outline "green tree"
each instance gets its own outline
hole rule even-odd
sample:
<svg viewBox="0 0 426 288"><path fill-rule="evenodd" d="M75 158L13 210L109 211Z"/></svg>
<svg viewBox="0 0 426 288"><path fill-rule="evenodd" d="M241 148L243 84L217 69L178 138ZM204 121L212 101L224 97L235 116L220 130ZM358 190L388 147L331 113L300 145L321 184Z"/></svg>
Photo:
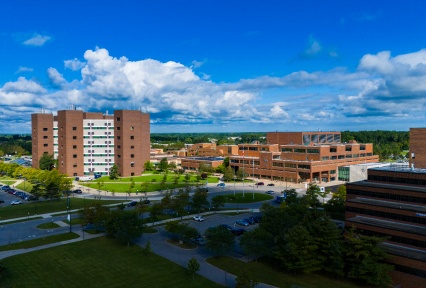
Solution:
<svg viewBox="0 0 426 288"><path fill-rule="evenodd" d="M120 176L118 170L118 166L115 164L111 167L109 177L112 180L116 180Z"/></svg>
<svg viewBox="0 0 426 288"><path fill-rule="evenodd" d="M161 159L158 166L161 171L166 171L168 168L168 162L167 157L165 157Z"/></svg>
<svg viewBox="0 0 426 288"><path fill-rule="evenodd" d="M194 193L192 197L192 207L200 213L201 209L208 207L209 203L209 202L207 199L207 190L204 188L197 188Z"/></svg>
<svg viewBox="0 0 426 288"><path fill-rule="evenodd" d="M320 193L320 187L314 183L310 183L306 192L306 194L305 196L308 201L309 206L313 207L317 207L321 205L320 204L318 197Z"/></svg>
<svg viewBox="0 0 426 288"><path fill-rule="evenodd" d="M190 201L189 191L186 191L182 189L179 189L178 192L173 199L172 204L172 209L180 215L181 217L182 218L185 212L185 208L189 205Z"/></svg>
<svg viewBox="0 0 426 288"><path fill-rule="evenodd" d="M223 164L225 168L228 168L229 166L230 161L229 157L225 157L223 161Z"/></svg>
<svg viewBox="0 0 426 288"><path fill-rule="evenodd" d="M212 251L215 255L220 256L225 254L231 250L235 243L235 236L225 227L219 226L211 227L206 230L205 234L207 241L206 247Z"/></svg>
<svg viewBox="0 0 426 288"><path fill-rule="evenodd" d="M151 245L149 239L147 243L145 246L146 247L144 247L142 252L144 256L150 256L152 254L152 250Z"/></svg>
<svg viewBox="0 0 426 288"><path fill-rule="evenodd" d="M145 162L144 165L144 170L146 171L150 171L154 170L154 164L150 161L149 160Z"/></svg>
<svg viewBox="0 0 426 288"><path fill-rule="evenodd" d="M241 168L237 171L236 176L236 177L238 180L242 180L246 178L247 178L248 175L246 171L242 171L245 170Z"/></svg>
<svg viewBox="0 0 426 288"><path fill-rule="evenodd" d="M225 198L218 195L218 196L213 197L211 200L211 204L213 208L213 209L217 211L219 207L224 207L225 203Z"/></svg>
<svg viewBox="0 0 426 288"><path fill-rule="evenodd" d="M200 270L200 265L197 260L193 257L188 262L187 267L189 272L192 276L194 282L195 277L195 273Z"/></svg>
<svg viewBox="0 0 426 288"><path fill-rule="evenodd" d="M92 205L88 206L86 206L82 209L79 212L80 217L81 221L81 226L94 225L95 229L99 231L104 229L105 227L105 222L108 216L109 211L108 207L102 205L102 204L99 199L98 201L95 201Z"/></svg>
<svg viewBox="0 0 426 288"><path fill-rule="evenodd" d="M126 211L114 210L109 212L108 216L105 223L105 231L107 235L113 238L118 242L129 246L132 241L136 238L141 236L143 231L143 225L142 221L138 216L138 214L134 211Z"/></svg>
<svg viewBox="0 0 426 288"><path fill-rule="evenodd" d="M346 237L345 248L346 275L349 278L359 279L365 281L366 283L382 287L389 287L392 281L389 273L393 270L393 266L386 263L385 262L389 257L382 246L383 238L373 237L357 234L352 228Z"/></svg>
<svg viewBox="0 0 426 288"><path fill-rule="evenodd" d="M253 288L258 285L258 282L251 278L249 273L246 270L238 275L237 276L235 282L236 280L236 288Z"/></svg>
<svg viewBox="0 0 426 288"><path fill-rule="evenodd" d="M158 220L158 216L162 214L162 208L161 204L157 203L154 203L151 207L150 213L150 217L152 221L156 221Z"/></svg>
<svg viewBox="0 0 426 288"><path fill-rule="evenodd" d="M39 168L42 170L52 170L54 167L55 162L54 157L55 156L45 153L44 153L39 160Z"/></svg>
<svg viewBox="0 0 426 288"><path fill-rule="evenodd" d="M224 172L223 178L224 176L224 181L232 181L234 178L234 170L230 167L232 166L227 166Z"/></svg>
<svg viewBox="0 0 426 288"><path fill-rule="evenodd" d="M269 232L259 228L255 228L255 229L246 233L242 235L240 240L240 244L244 252L249 255L253 255L256 259L262 256L271 255L272 251L271 252L271 247L273 247L274 242L274 238Z"/></svg>

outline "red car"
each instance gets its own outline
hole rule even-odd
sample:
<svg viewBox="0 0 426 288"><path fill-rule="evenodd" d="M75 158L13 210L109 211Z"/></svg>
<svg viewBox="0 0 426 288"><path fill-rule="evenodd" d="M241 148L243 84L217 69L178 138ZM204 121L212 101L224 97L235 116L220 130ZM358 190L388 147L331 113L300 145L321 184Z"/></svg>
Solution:
<svg viewBox="0 0 426 288"><path fill-rule="evenodd" d="M260 186L264 185L264 182L259 182L255 185Z"/></svg>

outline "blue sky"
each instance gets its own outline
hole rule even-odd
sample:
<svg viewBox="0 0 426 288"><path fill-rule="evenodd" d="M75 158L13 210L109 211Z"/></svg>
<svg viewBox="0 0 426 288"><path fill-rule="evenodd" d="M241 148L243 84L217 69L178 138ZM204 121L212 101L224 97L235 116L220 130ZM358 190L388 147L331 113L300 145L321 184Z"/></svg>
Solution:
<svg viewBox="0 0 426 288"><path fill-rule="evenodd" d="M424 19L425 1L382 1L343 0L327 1L218 0L178 1L115 0L93 1L1 0L0 5L0 133L31 133L30 115L44 109L55 114L57 110L69 109L71 103L86 111L110 113L115 109L140 109L151 114L151 132L217 132L347 130L407 130L411 127L426 127L426 23Z"/></svg>

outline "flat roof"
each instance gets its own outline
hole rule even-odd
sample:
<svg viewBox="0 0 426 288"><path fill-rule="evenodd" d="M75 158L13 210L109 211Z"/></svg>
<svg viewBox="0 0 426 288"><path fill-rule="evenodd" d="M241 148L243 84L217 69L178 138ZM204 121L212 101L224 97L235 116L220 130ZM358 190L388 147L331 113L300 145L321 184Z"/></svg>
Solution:
<svg viewBox="0 0 426 288"><path fill-rule="evenodd" d="M385 171L401 172L406 173L422 174L426 174L426 169L414 168L410 167L406 165L391 165L389 166L373 168L370 168L370 170Z"/></svg>

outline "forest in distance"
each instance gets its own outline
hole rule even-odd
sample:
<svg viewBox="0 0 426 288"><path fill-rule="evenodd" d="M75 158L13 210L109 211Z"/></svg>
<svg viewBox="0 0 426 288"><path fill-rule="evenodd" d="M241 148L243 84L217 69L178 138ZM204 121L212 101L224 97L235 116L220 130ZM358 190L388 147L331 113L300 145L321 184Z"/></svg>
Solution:
<svg viewBox="0 0 426 288"><path fill-rule="evenodd" d="M152 148L159 148L164 149L164 151L180 149L184 148L186 144L214 142L218 145L227 145L247 143L252 143L257 140L260 143L266 143L266 132L249 132L245 133L237 132L232 133L152 133L150 134ZM381 161L391 160L395 161L400 160L406 160L409 147L409 131L395 131L378 130L374 131L341 131L341 142L348 142L355 139L358 143L373 143L374 147L374 154L379 156ZM0 135L0 157L4 155L29 155L32 151L31 135L26 135L11 134L7 135Z"/></svg>

